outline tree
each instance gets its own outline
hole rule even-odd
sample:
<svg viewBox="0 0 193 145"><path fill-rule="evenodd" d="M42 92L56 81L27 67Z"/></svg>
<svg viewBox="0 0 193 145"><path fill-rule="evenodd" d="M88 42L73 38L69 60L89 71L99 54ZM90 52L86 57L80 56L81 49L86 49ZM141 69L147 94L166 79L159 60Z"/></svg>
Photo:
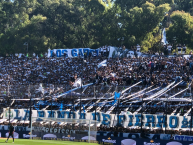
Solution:
<svg viewBox="0 0 193 145"><path fill-rule="evenodd" d="M169 43L173 43L173 37L176 37L176 41L179 43L183 44L187 44L188 46L192 46L193 44L193 26L193 17L188 13L183 12L185 11L176 11L172 13L171 18L172 23L167 31L167 38L169 42Z"/></svg>
<svg viewBox="0 0 193 145"><path fill-rule="evenodd" d="M151 47L159 40L157 36L159 33L159 23L162 22L165 16L165 13L169 11L171 9L170 8L169 4L165 4L157 6L157 8L154 4L147 2L145 4L141 4L143 5L139 8L140 7L135 7L129 10L129 12L125 12L125 10L122 14L121 21L124 33L125 41L125 45L130 45L143 44L143 45L146 50ZM157 41L153 41L152 39L156 39Z"/></svg>

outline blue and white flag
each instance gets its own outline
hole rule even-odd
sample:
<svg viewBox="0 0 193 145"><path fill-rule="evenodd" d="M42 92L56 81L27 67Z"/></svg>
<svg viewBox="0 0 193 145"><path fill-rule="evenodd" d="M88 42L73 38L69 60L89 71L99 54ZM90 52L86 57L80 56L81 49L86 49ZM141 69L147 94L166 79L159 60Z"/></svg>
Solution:
<svg viewBox="0 0 193 145"><path fill-rule="evenodd" d="M166 36L166 32L164 27L162 34L163 35L162 38L162 42L165 46L167 43Z"/></svg>
<svg viewBox="0 0 193 145"><path fill-rule="evenodd" d="M76 79L75 84L74 82L73 87L80 87L82 82L81 78L77 78L79 79Z"/></svg>
<svg viewBox="0 0 193 145"><path fill-rule="evenodd" d="M43 85L41 82L38 89L36 89L37 91L35 92L42 92L40 93L44 94L44 90Z"/></svg>
<svg viewBox="0 0 193 145"><path fill-rule="evenodd" d="M114 102L113 100L112 104L113 106L116 102L117 104L117 101L120 97L121 93L115 92L114 97Z"/></svg>
<svg viewBox="0 0 193 145"><path fill-rule="evenodd" d="M102 67L103 66L107 66L107 60L106 60L102 61L102 62L98 64L98 68Z"/></svg>
<svg viewBox="0 0 193 145"><path fill-rule="evenodd" d="M63 107L63 103L61 103L60 106L60 111L62 111Z"/></svg>

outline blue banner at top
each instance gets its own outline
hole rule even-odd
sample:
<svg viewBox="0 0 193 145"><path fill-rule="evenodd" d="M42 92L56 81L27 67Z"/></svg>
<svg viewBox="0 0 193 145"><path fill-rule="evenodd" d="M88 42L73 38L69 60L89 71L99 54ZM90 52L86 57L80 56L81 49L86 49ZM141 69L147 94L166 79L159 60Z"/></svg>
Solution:
<svg viewBox="0 0 193 145"><path fill-rule="evenodd" d="M54 57L52 56L61 57L83 57L88 56L94 53L95 53L96 57L97 55L98 57L99 51L98 49L82 48L78 48L76 49L60 49L48 50L48 57Z"/></svg>

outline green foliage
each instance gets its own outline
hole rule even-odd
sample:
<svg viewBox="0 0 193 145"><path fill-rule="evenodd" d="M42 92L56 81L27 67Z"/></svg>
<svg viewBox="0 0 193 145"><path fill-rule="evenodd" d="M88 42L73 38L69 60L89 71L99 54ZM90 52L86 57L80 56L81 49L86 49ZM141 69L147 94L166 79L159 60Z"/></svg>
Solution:
<svg viewBox="0 0 193 145"><path fill-rule="evenodd" d="M167 31L167 37L169 42L172 43L173 43L173 38L176 37L176 41L181 44L187 44L190 48L193 44L193 41L192 43L193 37L193 17L188 13L183 12L185 11L176 11L172 13L171 17L172 23Z"/></svg>
<svg viewBox="0 0 193 145"><path fill-rule="evenodd" d="M29 53L43 53L49 48L53 49L62 48L75 48L84 47L97 48L104 45L109 45L118 46L122 43L128 48L131 46L138 44L142 45L142 50L147 51L150 49L156 51L160 48L161 34L161 28L168 27L167 32L168 41L172 42L174 35L180 43L185 43L191 46L193 41L192 36L192 17L185 12L191 12L192 13L192 0L175 0L175 5L173 0L92 0L16 0L10 1L0 0L0 55L4 55L7 53L13 53L18 52L26 53L26 46L22 45L27 41L29 45ZM120 37L124 37L124 42L119 41ZM184 12L177 11L174 10L184 10ZM160 27L160 23L162 23L162 27Z"/></svg>

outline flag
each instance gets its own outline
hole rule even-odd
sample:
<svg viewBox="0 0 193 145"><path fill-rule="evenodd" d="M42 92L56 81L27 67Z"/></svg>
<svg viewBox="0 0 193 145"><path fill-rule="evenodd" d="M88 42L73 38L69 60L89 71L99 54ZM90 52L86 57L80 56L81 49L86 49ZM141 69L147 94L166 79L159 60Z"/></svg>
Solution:
<svg viewBox="0 0 193 145"><path fill-rule="evenodd" d="M26 56L27 58L28 56L28 52Z"/></svg>
<svg viewBox="0 0 193 145"><path fill-rule="evenodd" d="M40 83L39 88L35 90L37 90L37 92L42 92L40 93L44 94L44 89L42 83Z"/></svg>
<svg viewBox="0 0 193 145"><path fill-rule="evenodd" d="M18 59L19 58L21 58L22 57L22 53L19 53Z"/></svg>
<svg viewBox="0 0 193 145"><path fill-rule="evenodd" d="M77 78L79 79L76 79L75 84L74 82L73 87L80 87L82 82L81 78Z"/></svg>
<svg viewBox="0 0 193 145"><path fill-rule="evenodd" d="M115 92L114 100L115 99L121 98L120 97L120 93Z"/></svg>
<svg viewBox="0 0 193 145"><path fill-rule="evenodd" d="M114 97L114 101L112 103L113 106L117 101L118 98L120 98L120 94L122 93L119 93L115 92Z"/></svg>
<svg viewBox="0 0 193 145"><path fill-rule="evenodd" d="M61 103L60 106L60 111L62 111L63 107L63 103Z"/></svg>
<svg viewBox="0 0 193 145"><path fill-rule="evenodd" d="M107 60L106 60L102 61L102 62L98 64L98 68L102 67L103 66L107 66Z"/></svg>
<svg viewBox="0 0 193 145"><path fill-rule="evenodd" d="M43 57L43 54L41 52L41 57Z"/></svg>
<svg viewBox="0 0 193 145"><path fill-rule="evenodd" d="M165 46L167 42L166 37L166 32L164 27L162 34L162 42Z"/></svg>

